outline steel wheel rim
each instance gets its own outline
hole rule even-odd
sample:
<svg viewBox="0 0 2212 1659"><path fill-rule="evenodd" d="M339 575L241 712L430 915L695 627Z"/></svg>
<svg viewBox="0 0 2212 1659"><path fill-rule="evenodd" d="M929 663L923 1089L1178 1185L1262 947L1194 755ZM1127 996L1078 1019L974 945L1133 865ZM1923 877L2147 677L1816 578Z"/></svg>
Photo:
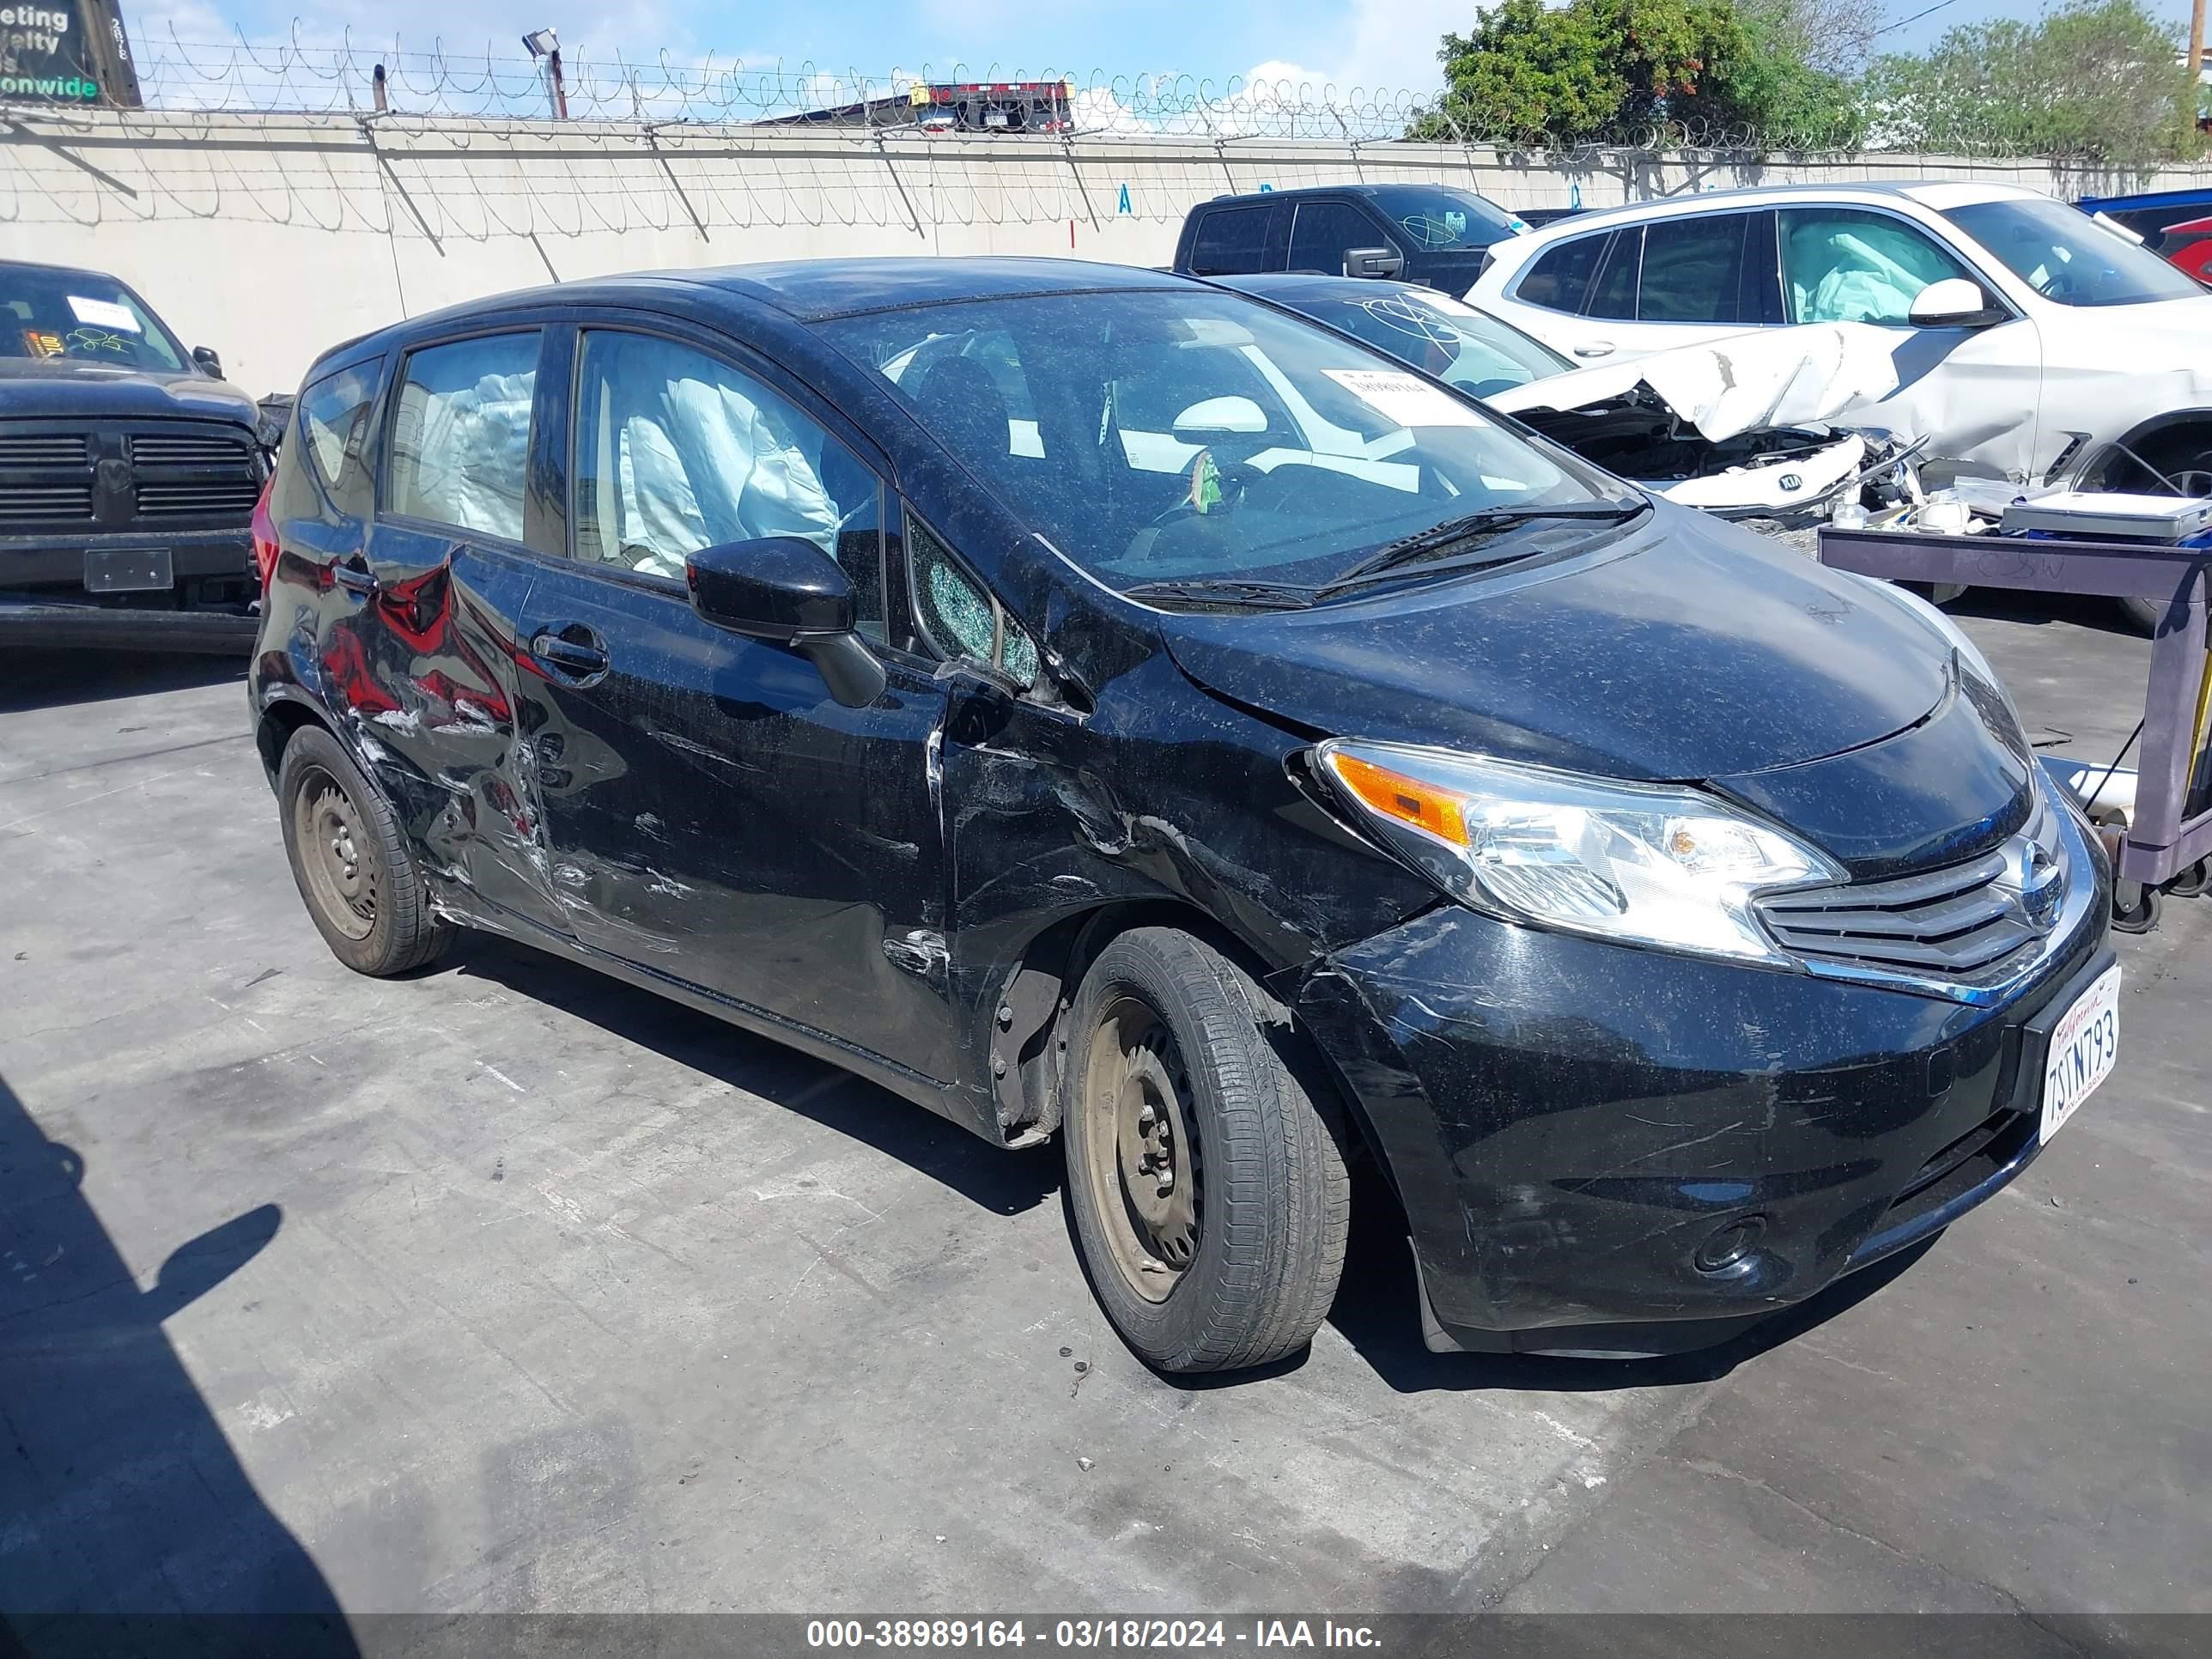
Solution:
<svg viewBox="0 0 2212 1659"><path fill-rule="evenodd" d="M360 811L342 783L319 768L303 779L293 807L295 839L310 893L324 919L350 939L366 939L375 926L380 895L380 874Z"/></svg>
<svg viewBox="0 0 2212 1659"><path fill-rule="evenodd" d="M1204 1215L1202 1164L1191 1103L1191 1079L1170 1029L1157 1011L1136 997L1121 996L1108 1006L1094 1030L1088 1054L1084 1163L1096 1212L1100 1218L1112 1262L1127 1287L1147 1302L1164 1303L1185 1276L1196 1255Z"/></svg>

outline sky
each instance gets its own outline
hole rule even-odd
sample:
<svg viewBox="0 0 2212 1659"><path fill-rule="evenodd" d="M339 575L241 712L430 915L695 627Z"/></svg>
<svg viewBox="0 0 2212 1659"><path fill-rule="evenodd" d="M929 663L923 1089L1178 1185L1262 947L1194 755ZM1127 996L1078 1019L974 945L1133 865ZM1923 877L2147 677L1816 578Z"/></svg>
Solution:
<svg viewBox="0 0 2212 1659"><path fill-rule="evenodd" d="M426 51L438 41L448 51L520 57L523 31L555 25L568 57L652 63L663 50L678 61L743 59L746 65L882 78L896 72L947 80L957 74L1070 73L1083 80L1173 71L1225 84L1233 77L1426 92L1440 82L1436 46L1445 30L1469 27L1476 9L1467 0L807 0L802 4L732 4L726 0L121 0L139 55L159 54L172 33L185 42L288 37L325 45L350 27L355 44ZM2031 15L2039 8L2023 0L1949 0L1929 16L1905 22L1933 0L1890 0L1886 16L1901 23L1881 39L1883 47L1921 48L1952 25L2007 15ZM2185 28L2187 0L2148 0L2154 10Z"/></svg>

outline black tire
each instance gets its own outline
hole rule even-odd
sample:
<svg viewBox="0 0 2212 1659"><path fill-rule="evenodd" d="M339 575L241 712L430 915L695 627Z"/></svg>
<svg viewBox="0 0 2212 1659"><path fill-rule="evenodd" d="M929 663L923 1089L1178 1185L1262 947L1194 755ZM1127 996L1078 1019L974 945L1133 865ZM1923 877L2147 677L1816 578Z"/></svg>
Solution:
<svg viewBox="0 0 2212 1659"><path fill-rule="evenodd" d="M286 745L279 769L276 793L289 862L309 916L337 957L352 969L374 977L408 973L437 958L451 943L455 929L435 915L395 814L335 738L319 726L300 727Z"/></svg>
<svg viewBox="0 0 2212 1659"><path fill-rule="evenodd" d="M1068 1015L1062 1122L1071 1212L1085 1268L1103 1309L1129 1347L1154 1368L1177 1374L1264 1365L1303 1350L1327 1315L1341 1273L1351 1210L1340 1109L1283 1009L1218 951L1178 930L1148 927L1115 938L1088 969ZM1187 1234L1170 1217L1156 1227L1139 1210L1154 1180L1179 1178L1191 1208ZM1165 1175L1136 1175L1150 1140L1134 1127L1148 1109L1132 1101L1151 1102L1158 1123L1176 1127Z"/></svg>

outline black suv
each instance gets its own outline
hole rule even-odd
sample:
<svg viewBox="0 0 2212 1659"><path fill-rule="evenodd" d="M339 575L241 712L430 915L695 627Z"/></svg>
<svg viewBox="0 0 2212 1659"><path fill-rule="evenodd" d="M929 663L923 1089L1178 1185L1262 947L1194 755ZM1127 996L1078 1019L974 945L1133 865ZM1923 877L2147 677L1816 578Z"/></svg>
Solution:
<svg viewBox="0 0 2212 1659"><path fill-rule="evenodd" d="M1190 211L1179 238L1173 269L1201 276L1292 270L1340 276L1391 277L1462 295L1485 268L1490 245L1530 228L1507 210L1469 191L1440 185L1362 184L1217 197Z"/></svg>
<svg viewBox="0 0 2212 1659"><path fill-rule="evenodd" d="M252 637L250 520L269 470L261 414L250 395L222 380L220 362L208 348L190 350L133 290L105 273L52 265L0 260L0 635L20 644L94 644L161 648L245 646Z"/></svg>

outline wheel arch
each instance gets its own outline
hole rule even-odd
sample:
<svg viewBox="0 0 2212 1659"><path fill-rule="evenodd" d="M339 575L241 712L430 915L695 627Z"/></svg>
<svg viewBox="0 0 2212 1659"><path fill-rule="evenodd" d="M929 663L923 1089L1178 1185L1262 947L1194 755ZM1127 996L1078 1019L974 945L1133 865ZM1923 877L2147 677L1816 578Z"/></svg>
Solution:
<svg viewBox="0 0 2212 1659"><path fill-rule="evenodd" d="M2140 451L2172 435L2194 429L2202 433L2208 445L2212 445L2212 406L2164 410L2141 422L2116 439L2110 440L2091 450L2077 477L2087 488L2108 480L2115 462L2130 463L2126 451Z"/></svg>
<svg viewBox="0 0 2212 1659"><path fill-rule="evenodd" d="M299 730L308 725L321 726L343 744L343 738L318 708L301 697L278 695L267 699L256 719L255 742L267 778L273 790L276 781L285 750Z"/></svg>
<svg viewBox="0 0 2212 1659"><path fill-rule="evenodd" d="M1033 1145L1048 1138L1060 1127L1069 1012L1076 991L1091 964L1116 937L1141 927L1170 927L1187 933L1218 952L1250 978L1313 1054L1308 1081L1324 1083L1368 1150L1381 1163L1380 1148L1371 1125L1324 1048L1297 1019L1294 1002L1305 965L1276 966L1209 912L1187 899L1156 895L1107 902L1057 919L1032 937L1002 978L984 1011L1001 1132L1013 1146Z"/></svg>

